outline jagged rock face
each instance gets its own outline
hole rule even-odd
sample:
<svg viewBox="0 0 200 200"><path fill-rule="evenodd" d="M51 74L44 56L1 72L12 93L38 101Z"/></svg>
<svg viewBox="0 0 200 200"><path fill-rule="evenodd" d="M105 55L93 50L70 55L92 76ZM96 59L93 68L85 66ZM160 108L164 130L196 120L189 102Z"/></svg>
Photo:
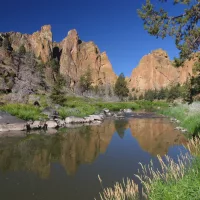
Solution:
<svg viewBox="0 0 200 200"><path fill-rule="evenodd" d="M117 77L113 70L112 66L110 62L106 53L107 52L103 52L101 55L101 69L100 67L101 77L102 75L104 76L100 78L104 79L107 82L113 84L116 82Z"/></svg>
<svg viewBox="0 0 200 200"><path fill-rule="evenodd" d="M142 91L150 89L159 89L163 87L166 87L175 82L178 81L179 75L178 70L172 66L172 65L166 52L160 49L156 50L149 54L144 56L141 60L138 66L133 71L131 77L129 81L129 86L130 88L134 88L140 91Z"/></svg>
<svg viewBox="0 0 200 200"><path fill-rule="evenodd" d="M143 57L140 62L138 66L132 72L132 74L129 80L128 79L128 84L130 89L134 88L138 90L139 91L144 92L145 90L154 89L160 89L163 87L167 87L178 83L182 84L185 83L188 77L194 73L192 71L195 60L188 60L184 63L183 67L175 68L169 58L169 57L165 51L161 49L158 49Z"/></svg>
<svg viewBox="0 0 200 200"><path fill-rule="evenodd" d="M8 39L14 52L18 52L20 46L24 45L27 52L33 52L33 53L37 60L40 57L44 64L53 58L57 58L60 62L60 72L64 77L67 81L70 80L71 88L73 88L77 85L79 81L81 76L90 68L93 85L96 85L110 83L114 83L117 77L114 72L107 56L105 52L101 54L97 46L92 42L82 42L79 38L77 31L73 30L69 31L67 37L62 41L60 43L56 42L52 42L52 34L50 25L45 25L38 31L30 35L17 32L0 33L0 40L1 44L6 37ZM6 66L16 65L11 62L5 63L5 61L10 59L10 52L3 50L0 45L0 61L4 61L4 65L0 71L0 74L5 74L5 68L7 72ZM53 72L49 65L44 69L46 80L44 80L48 82L52 82L53 78ZM2 77L0 80L0 89L2 90L13 89L8 87L7 88L7 83Z"/></svg>
<svg viewBox="0 0 200 200"><path fill-rule="evenodd" d="M62 49L62 53L60 59L60 73L64 75L64 77L69 76L71 79L71 86L72 86L77 83L80 79L81 75L82 75L89 69L91 72L92 77L93 85L96 85L108 83L113 83L115 82L117 77L114 72L106 54L107 53L100 53L100 51L96 45L92 42L82 42L79 38L77 33L76 30L71 30L68 34L68 35L58 46Z"/></svg>
<svg viewBox="0 0 200 200"><path fill-rule="evenodd" d="M32 34L33 35L24 34L17 32L11 32L3 34L1 35L4 35L9 38L9 40L13 49L13 50L18 51L19 47L22 45L24 45L27 52L28 51L34 52L35 56L38 57L40 56L43 62L46 62L50 60L52 56L52 36L51 27L50 25L46 25L41 28L41 31L38 31Z"/></svg>

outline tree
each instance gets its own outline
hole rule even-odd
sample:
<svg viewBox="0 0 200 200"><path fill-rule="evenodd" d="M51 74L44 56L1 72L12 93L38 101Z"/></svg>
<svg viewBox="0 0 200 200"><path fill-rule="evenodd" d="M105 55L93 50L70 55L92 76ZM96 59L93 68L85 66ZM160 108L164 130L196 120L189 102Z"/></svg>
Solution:
<svg viewBox="0 0 200 200"><path fill-rule="evenodd" d="M144 98L145 100L152 101L155 99L155 91L153 90L147 90L146 92L145 90Z"/></svg>
<svg viewBox="0 0 200 200"><path fill-rule="evenodd" d="M48 65L52 68L54 72L58 73L59 72L60 64L59 66L59 61L55 58L53 59L51 59L48 63Z"/></svg>
<svg viewBox="0 0 200 200"><path fill-rule="evenodd" d="M50 97L51 98L53 103L59 104L62 105L64 104L66 100L65 93L63 92L63 88L65 85L65 81L63 77L59 74L58 73L56 80L54 84L51 92Z"/></svg>
<svg viewBox="0 0 200 200"><path fill-rule="evenodd" d="M167 95L166 94L166 90L163 88L162 88L158 91L157 96L158 100L165 99Z"/></svg>
<svg viewBox="0 0 200 200"><path fill-rule="evenodd" d="M185 8L182 14L175 16L170 16L167 11L162 8L158 11L155 7L151 2L151 0L146 0L146 4L142 6L142 8L138 10L138 14L144 23L144 29L148 31L149 34L158 37L165 38L166 36L170 36L175 38L175 42L177 47L180 51L180 58L174 60L176 65L179 66L187 59L192 57L194 52L196 52L199 50L200 40L200 29L199 25L200 15L200 0L174 0L173 5L185 4ZM166 0L157 0L162 3L169 2Z"/></svg>
<svg viewBox="0 0 200 200"><path fill-rule="evenodd" d="M10 42L8 38L6 38L8 37L4 38L2 44L3 48L7 50L12 51L11 43Z"/></svg>
<svg viewBox="0 0 200 200"><path fill-rule="evenodd" d="M21 45L19 49L19 54L21 55L25 55L26 54L26 50L24 46L25 45Z"/></svg>
<svg viewBox="0 0 200 200"><path fill-rule="evenodd" d="M173 86L169 89L168 94L167 100L169 101L172 101L180 97L181 97L180 89L180 85L178 84Z"/></svg>
<svg viewBox="0 0 200 200"><path fill-rule="evenodd" d="M91 70L88 68L88 70L80 77L80 81L79 85L80 83L80 88L83 95L83 92L87 91L91 88L92 82Z"/></svg>
<svg viewBox="0 0 200 200"><path fill-rule="evenodd" d="M143 100L144 98L143 94L140 94L139 99L139 100Z"/></svg>
<svg viewBox="0 0 200 200"><path fill-rule="evenodd" d="M121 73L118 78L115 84L115 86L114 91L116 95L121 99L119 100L123 100L123 98L128 96L129 90L127 86L127 82L126 81L123 73Z"/></svg>

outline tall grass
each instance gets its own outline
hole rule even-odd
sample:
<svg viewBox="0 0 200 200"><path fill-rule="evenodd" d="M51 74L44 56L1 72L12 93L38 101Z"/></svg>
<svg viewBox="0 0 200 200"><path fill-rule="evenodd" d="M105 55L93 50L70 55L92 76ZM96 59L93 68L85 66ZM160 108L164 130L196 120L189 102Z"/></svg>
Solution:
<svg viewBox="0 0 200 200"><path fill-rule="evenodd" d="M176 118L177 119L180 121L180 125L185 128L186 128L189 133L194 134L198 134L200 131L200 103L196 102L190 105L182 104L177 105L173 107L169 107L165 109L160 110L159 113L160 113L167 116Z"/></svg>
<svg viewBox="0 0 200 200"><path fill-rule="evenodd" d="M2 106L1 105L0 110L1 110L5 111L21 119L28 120L37 120L45 118L45 115L42 115L40 110L39 108L32 105L24 104L7 104Z"/></svg>
<svg viewBox="0 0 200 200"><path fill-rule="evenodd" d="M151 163L147 166L143 166L141 163L141 170L136 177L141 181L143 188L142 194L144 199L157 200L195 200L200 199L200 140L190 140L186 146L189 151L190 152L180 156L177 162L176 162L167 155L163 160L159 155L158 158L160 164L160 168L159 170L154 167L153 163ZM139 199L137 185L130 180L127 182L122 184L118 183L112 188L105 188L102 193L100 193L101 200L112 200Z"/></svg>

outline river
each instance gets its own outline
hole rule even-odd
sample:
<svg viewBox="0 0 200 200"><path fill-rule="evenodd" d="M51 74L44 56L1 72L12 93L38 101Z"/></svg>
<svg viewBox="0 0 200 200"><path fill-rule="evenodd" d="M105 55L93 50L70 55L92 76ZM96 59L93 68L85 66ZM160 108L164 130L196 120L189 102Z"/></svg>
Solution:
<svg viewBox="0 0 200 200"><path fill-rule="evenodd" d="M168 155L175 159L177 158L181 151L185 151L182 144L186 142L185 135L174 129L175 125L170 123L168 119L152 115L151 116L143 114L133 118L127 118L118 120L108 119L104 121L101 125L91 126L84 126L76 128L53 130L45 132L37 130L34 134L18 132L0 135L0 198L4 200L88 200L98 198L101 187L98 178L99 174L103 182L103 187L112 186L117 181L121 182L123 178L129 177L134 179L136 183L140 183L134 175L137 174L140 167L138 163L148 164L152 160L157 165L158 163L156 157L158 154L162 156Z"/></svg>

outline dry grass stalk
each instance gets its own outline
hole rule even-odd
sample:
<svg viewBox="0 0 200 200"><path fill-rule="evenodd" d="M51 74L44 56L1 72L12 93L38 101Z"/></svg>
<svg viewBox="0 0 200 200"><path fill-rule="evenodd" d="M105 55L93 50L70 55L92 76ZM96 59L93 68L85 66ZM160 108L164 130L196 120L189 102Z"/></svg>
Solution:
<svg viewBox="0 0 200 200"><path fill-rule="evenodd" d="M133 182L135 181L128 179L126 180L128 181L124 181L124 179L122 184L121 184L117 182L114 186L114 188L103 188L103 192L99 194L101 195L100 196L101 200L132 200L137 199L139 190L138 189L138 185ZM98 176L100 180L100 184L101 182L101 180L99 176Z"/></svg>
<svg viewBox="0 0 200 200"><path fill-rule="evenodd" d="M183 178L187 171L189 166L192 164L192 156L190 155L199 156L200 154L200 140L196 139L197 140L190 140L186 146L186 147L189 151L190 152L183 155L182 153L178 158L177 162L176 162L171 158L169 156L165 156L164 159L159 156L156 157L158 158L160 165L161 169L155 169L152 161L150 164L146 166L145 166L140 163L139 163L141 167L141 171L137 171L139 175L135 175L141 182L143 186L143 190L142 192L144 197L147 199L152 189L152 186L154 182L159 181L166 182L173 181L177 181ZM134 181L129 179L128 178L126 183L124 179L122 184L118 183L114 184L114 188L103 188L103 192L101 193L100 194L101 200L133 200L138 198L139 194L138 185L134 183ZM102 184L102 181L99 176L100 183Z"/></svg>

